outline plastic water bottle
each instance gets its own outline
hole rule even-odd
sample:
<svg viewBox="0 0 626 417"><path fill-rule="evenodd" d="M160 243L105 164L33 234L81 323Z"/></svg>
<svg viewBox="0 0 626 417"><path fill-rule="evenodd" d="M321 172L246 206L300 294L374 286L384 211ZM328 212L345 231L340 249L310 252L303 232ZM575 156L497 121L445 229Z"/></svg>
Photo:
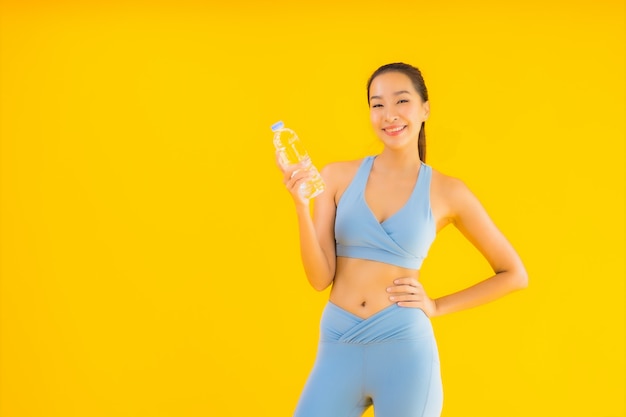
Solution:
<svg viewBox="0 0 626 417"><path fill-rule="evenodd" d="M303 162L304 169L312 171L314 175L307 181L301 183L299 190L300 196L306 199L310 199L315 197L325 190L325 184L318 171L312 163L310 158L301 141L295 132L291 129L285 127L283 121L278 121L270 127L274 133L273 143L280 156L280 162L285 166L291 165Z"/></svg>

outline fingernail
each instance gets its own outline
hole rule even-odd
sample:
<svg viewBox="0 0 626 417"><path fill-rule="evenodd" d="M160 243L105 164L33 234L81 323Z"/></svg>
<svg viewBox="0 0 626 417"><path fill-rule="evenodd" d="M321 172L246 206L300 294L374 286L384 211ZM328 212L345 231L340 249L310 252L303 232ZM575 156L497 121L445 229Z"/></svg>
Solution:
<svg viewBox="0 0 626 417"><path fill-rule="evenodd" d="M395 297L393 296L389 297L390 299L390 300L394 301L392 300L395 300Z"/></svg>
<svg viewBox="0 0 626 417"><path fill-rule="evenodd" d="M394 280L394 284L398 284L399 282L399 280Z"/></svg>

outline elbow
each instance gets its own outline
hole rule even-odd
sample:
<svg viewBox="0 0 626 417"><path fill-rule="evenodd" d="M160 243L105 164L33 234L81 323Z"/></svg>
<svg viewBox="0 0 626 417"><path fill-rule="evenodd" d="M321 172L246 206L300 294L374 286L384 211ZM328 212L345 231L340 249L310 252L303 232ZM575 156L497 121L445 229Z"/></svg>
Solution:
<svg viewBox="0 0 626 417"><path fill-rule="evenodd" d="M333 281L333 277L329 278L325 276L321 277L308 277L309 284L313 287L316 291L321 292L327 289Z"/></svg>
<svg viewBox="0 0 626 417"><path fill-rule="evenodd" d="M327 287L328 286L313 285L313 287L317 292L321 292L325 290Z"/></svg>
<svg viewBox="0 0 626 417"><path fill-rule="evenodd" d="M519 267L506 270L496 271L496 275L502 274L503 284L508 288L508 292L511 292L527 288L528 286L528 276L524 267Z"/></svg>
<svg viewBox="0 0 626 417"><path fill-rule="evenodd" d="M311 285L316 291L321 292L328 288L330 284L330 282L310 282Z"/></svg>
<svg viewBox="0 0 626 417"><path fill-rule="evenodd" d="M525 269L523 267L514 274L514 285L516 290L519 290L527 288L529 283L528 275Z"/></svg>
<svg viewBox="0 0 626 417"><path fill-rule="evenodd" d="M327 289L331 285L334 280L334 269L329 271L316 271L313 273L307 274L307 278L310 284L316 291L321 292Z"/></svg>

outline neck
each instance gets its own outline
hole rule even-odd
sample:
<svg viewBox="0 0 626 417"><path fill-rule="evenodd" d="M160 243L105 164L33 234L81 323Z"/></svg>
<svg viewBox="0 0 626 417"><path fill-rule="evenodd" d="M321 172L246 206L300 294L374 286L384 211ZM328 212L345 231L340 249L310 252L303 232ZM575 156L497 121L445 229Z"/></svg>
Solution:
<svg viewBox="0 0 626 417"><path fill-rule="evenodd" d="M392 172L405 172L409 170L415 170L421 163L417 147L409 149L394 150L386 148L378 155L377 162L380 168L385 171Z"/></svg>

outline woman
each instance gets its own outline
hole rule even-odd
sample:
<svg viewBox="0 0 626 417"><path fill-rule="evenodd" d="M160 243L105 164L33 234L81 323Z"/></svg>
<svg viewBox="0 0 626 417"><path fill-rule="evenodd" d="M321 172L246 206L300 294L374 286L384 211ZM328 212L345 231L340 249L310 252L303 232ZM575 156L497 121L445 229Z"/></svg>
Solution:
<svg viewBox="0 0 626 417"><path fill-rule="evenodd" d="M297 187L311 175L300 166L280 167L284 174L284 181L295 202L300 234L301 256L307 279L316 290L323 290L332 284L329 300L322 314L320 340L317 358L295 412L295 417L359 417L372 404L376 417L427 417L440 415L443 400L438 353L430 318L483 304L528 285L526 271L514 249L490 219L478 200L460 180L444 175L425 164L425 123L430 111L426 86L418 69L402 62L379 67L368 80L368 99L372 126L384 147L380 154L353 161L332 163L321 171L327 189L316 198L314 214L311 219L308 201L299 196ZM495 275L473 286L437 299L431 299L419 281L420 267L437 232L449 224L456 226L490 263Z"/></svg>

